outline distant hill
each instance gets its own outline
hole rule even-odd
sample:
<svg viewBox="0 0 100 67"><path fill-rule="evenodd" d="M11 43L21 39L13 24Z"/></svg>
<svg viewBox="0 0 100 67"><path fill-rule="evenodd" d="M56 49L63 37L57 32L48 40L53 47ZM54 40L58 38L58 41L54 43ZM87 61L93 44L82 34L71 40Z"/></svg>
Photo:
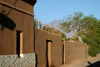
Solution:
<svg viewBox="0 0 100 67"><path fill-rule="evenodd" d="M59 29L58 25L61 23L62 23L62 21L58 19L56 19L48 24L50 27L54 26L56 28L54 29Z"/></svg>
<svg viewBox="0 0 100 67"><path fill-rule="evenodd" d="M58 19L55 19L55 20L51 22L48 24L50 27L55 27L53 28L58 29L65 34L67 38L70 38L74 36L74 34L72 33L67 33L62 30L57 26L61 23L62 23L62 21Z"/></svg>
<svg viewBox="0 0 100 67"><path fill-rule="evenodd" d="M62 23L62 21L58 19L56 19L48 24L51 26L52 26L52 25L56 27L57 26L61 23Z"/></svg>

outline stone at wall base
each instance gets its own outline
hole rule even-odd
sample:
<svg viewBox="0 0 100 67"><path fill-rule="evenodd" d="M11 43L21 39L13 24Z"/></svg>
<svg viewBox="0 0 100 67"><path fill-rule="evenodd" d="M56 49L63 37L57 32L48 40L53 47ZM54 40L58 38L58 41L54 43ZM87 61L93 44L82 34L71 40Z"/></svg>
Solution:
<svg viewBox="0 0 100 67"><path fill-rule="evenodd" d="M0 56L0 67L35 67L36 62L35 53L31 53L29 54L22 54L21 57L18 57L18 55L4 55Z"/></svg>

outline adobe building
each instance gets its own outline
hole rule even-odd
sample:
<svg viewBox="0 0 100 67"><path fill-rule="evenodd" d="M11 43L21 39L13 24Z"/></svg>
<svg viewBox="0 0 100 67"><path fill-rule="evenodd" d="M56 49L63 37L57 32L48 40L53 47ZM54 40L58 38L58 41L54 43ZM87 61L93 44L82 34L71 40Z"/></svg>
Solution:
<svg viewBox="0 0 100 67"><path fill-rule="evenodd" d="M33 7L36 2L36 0L0 0L0 67L2 66L7 67L35 67L35 62L36 64L35 60L34 45L34 40L33 36L34 32L33 26L34 20L33 21L34 14L33 12L34 8L35 7Z"/></svg>

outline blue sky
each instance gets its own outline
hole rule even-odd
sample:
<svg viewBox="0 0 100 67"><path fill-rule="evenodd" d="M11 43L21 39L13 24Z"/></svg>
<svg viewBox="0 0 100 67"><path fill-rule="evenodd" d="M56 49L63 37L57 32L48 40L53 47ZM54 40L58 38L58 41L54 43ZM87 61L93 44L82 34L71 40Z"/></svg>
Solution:
<svg viewBox="0 0 100 67"><path fill-rule="evenodd" d="M51 22L56 19L60 19L60 20L65 16L72 14L75 12L84 12L82 13L86 16L92 14L99 19L100 19L100 0L37 0L37 2L34 7L34 11L35 19L37 17L39 21L40 19L43 24L47 24Z"/></svg>

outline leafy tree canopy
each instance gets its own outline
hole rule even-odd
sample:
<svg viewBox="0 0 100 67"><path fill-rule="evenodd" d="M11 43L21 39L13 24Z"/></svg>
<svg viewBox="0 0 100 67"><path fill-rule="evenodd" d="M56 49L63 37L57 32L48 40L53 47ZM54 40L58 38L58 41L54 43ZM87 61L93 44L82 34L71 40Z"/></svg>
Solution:
<svg viewBox="0 0 100 67"><path fill-rule="evenodd" d="M66 32L68 33L71 32L75 34L77 36L70 39L74 40L72 39L79 40L77 39L79 35L80 36L81 36L84 43L86 43L89 47L88 52L90 56L96 56L97 53L100 52L100 20L99 20L95 17L93 15L85 16L84 15L82 12L77 12L72 15L70 15L65 18L63 18L63 23L60 24L61 29L62 29Z"/></svg>
<svg viewBox="0 0 100 67"><path fill-rule="evenodd" d="M61 31L62 39L63 40L67 40L66 35L62 32Z"/></svg>
<svg viewBox="0 0 100 67"><path fill-rule="evenodd" d="M80 36L83 35L90 30L94 29L95 28L100 27L100 22L99 24L100 20L96 20L98 19L93 16L94 15L84 16L85 15L81 12L77 12L71 15L66 16L68 17L63 18L63 23L60 24L60 28L64 30L64 31L68 33L71 32L76 35L77 38L79 34Z"/></svg>
<svg viewBox="0 0 100 67"><path fill-rule="evenodd" d="M88 52L90 56L96 56L96 55L99 50L100 53L100 28L95 28L97 29L93 29L92 31L87 32L85 36L82 38L84 43L88 43L86 44L90 47L89 48Z"/></svg>

